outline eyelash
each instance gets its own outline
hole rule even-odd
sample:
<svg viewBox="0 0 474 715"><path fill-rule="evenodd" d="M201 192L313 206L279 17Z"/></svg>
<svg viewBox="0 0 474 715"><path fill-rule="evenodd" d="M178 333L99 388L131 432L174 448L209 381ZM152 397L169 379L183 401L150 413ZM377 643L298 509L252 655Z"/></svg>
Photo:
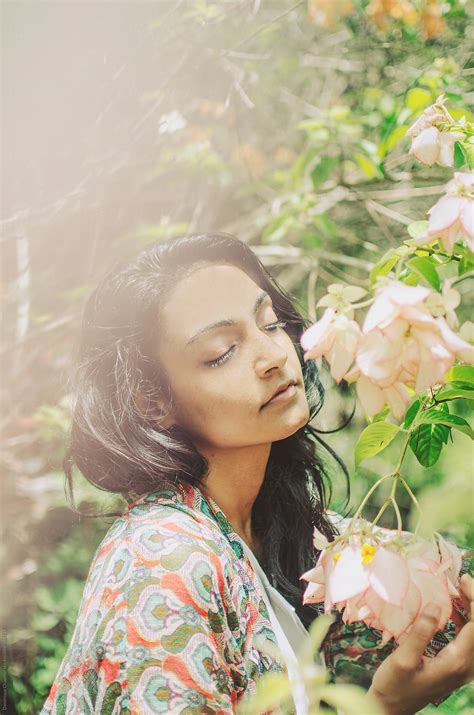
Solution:
<svg viewBox="0 0 474 715"><path fill-rule="evenodd" d="M207 362L205 363L211 367L217 367L226 362L233 352L235 346L232 346L226 353L213 360ZM266 331L267 330L273 331L279 328L285 328L287 324L285 321L280 320L265 326Z"/></svg>

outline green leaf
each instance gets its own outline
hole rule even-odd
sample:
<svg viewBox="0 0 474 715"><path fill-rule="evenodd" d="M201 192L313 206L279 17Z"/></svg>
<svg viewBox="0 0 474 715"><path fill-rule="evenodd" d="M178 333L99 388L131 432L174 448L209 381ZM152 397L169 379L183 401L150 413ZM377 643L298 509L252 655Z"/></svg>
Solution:
<svg viewBox="0 0 474 715"><path fill-rule="evenodd" d="M413 422L420 409L421 405L420 399L416 398L411 404L408 408L406 412L404 422L404 426L403 424L404 429L409 429Z"/></svg>
<svg viewBox="0 0 474 715"><path fill-rule="evenodd" d="M395 437L399 431L399 427L393 424L386 422L377 422L371 424L363 430L360 436L355 449L355 464L356 469L362 461L382 451Z"/></svg>
<svg viewBox="0 0 474 715"><path fill-rule="evenodd" d="M418 417L418 422L421 424L440 424L448 427L453 428L466 434L473 439L474 437L474 433L468 422L463 418L456 415L445 413L433 408L420 413Z"/></svg>
<svg viewBox="0 0 474 715"><path fill-rule="evenodd" d="M397 127L387 136L385 140L378 145L377 154L380 158L382 158L393 149L400 140L404 138L409 127L405 124Z"/></svg>
<svg viewBox="0 0 474 715"><path fill-rule="evenodd" d="M325 685L318 694L321 699L336 709L352 715L381 715L381 710L375 699L368 695L365 690L356 685L341 683Z"/></svg>
<svg viewBox="0 0 474 715"><path fill-rule="evenodd" d="M299 662L303 665L313 663L315 655L320 649L330 627L335 620L333 616L327 615L322 615L314 619L309 629L309 637L299 652Z"/></svg>
<svg viewBox="0 0 474 715"><path fill-rule="evenodd" d="M34 615L33 620L33 629L40 631L49 631L57 625L61 619L59 615L52 613L47 613L40 611Z"/></svg>
<svg viewBox="0 0 474 715"><path fill-rule="evenodd" d="M455 167L459 169L459 168L463 167L466 162L467 164L467 158L463 150L463 145L459 142L455 142L454 149L454 163Z"/></svg>
<svg viewBox="0 0 474 715"><path fill-rule="evenodd" d="M451 368L445 373L444 378L445 382L450 383L461 383L465 385L472 385L474 388L474 367L467 365L456 365Z"/></svg>
<svg viewBox="0 0 474 715"><path fill-rule="evenodd" d="M421 236L425 234L428 226L428 221L425 220L421 221L417 221L412 223L408 225L407 230L409 234L413 239L417 239Z"/></svg>
<svg viewBox="0 0 474 715"><path fill-rule="evenodd" d="M470 249L459 241L455 244L453 253L458 254L472 261L474 261L474 252L470 250Z"/></svg>
<svg viewBox="0 0 474 715"><path fill-rule="evenodd" d="M328 180L332 172L339 162L335 157L323 156L317 163L311 173L311 178L315 191Z"/></svg>
<svg viewBox="0 0 474 715"><path fill-rule="evenodd" d="M466 257L463 257L458 263L458 274L459 276L463 275L468 272L472 271L474 268L474 261Z"/></svg>
<svg viewBox="0 0 474 715"><path fill-rule="evenodd" d="M286 235L295 225L295 218L289 214L282 214L276 218L263 230L263 239L268 243L277 243L283 239Z"/></svg>
<svg viewBox="0 0 474 715"><path fill-rule="evenodd" d="M420 281L420 277L419 275L408 270L404 270L400 275L400 281L407 285L414 286L418 285Z"/></svg>
<svg viewBox="0 0 474 715"><path fill-rule="evenodd" d="M256 690L253 696L248 700L241 700L237 709L238 715L252 715L270 710L291 696L292 688L291 684L286 673L274 672L269 672L259 678Z"/></svg>
<svg viewBox="0 0 474 715"><path fill-rule="evenodd" d="M413 88L408 91L406 96L405 103L406 107L410 109L414 113L422 110L432 103L432 93L424 89L417 87L418 88Z"/></svg>
<svg viewBox="0 0 474 715"><path fill-rule="evenodd" d="M438 400L443 399L450 400L459 398L463 398L467 399L474 400L474 389L452 387L448 387L438 392L436 396Z"/></svg>
<svg viewBox="0 0 474 715"><path fill-rule="evenodd" d="M474 144L465 142L462 146L463 146L463 150L467 166L471 171L474 167Z"/></svg>
<svg viewBox="0 0 474 715"><path fill-rule="evenodd" d="M382 275L388 275L392 269L402 257L393 249L389 249L375 265L372 269L370 275L370 286L373 287L378 276Z"/></svg>
<svg viewBox="0 0 474 715"><path fill-rule="evenodd" d="M390 412L390 407L387 405L385 405L380 412L379 412L370 419L370 423L374 423L384 421Z"/></svg>
<svg viewBox="0 0 474 715"><path fill-rule="evenodd" d="M439 277L435 268L435 263L431 258L425 257L416 257L411 259L407 262L407 266L415 273L421 277L437 291L439 291L441 286Z"/></svg>
<svg viewBox="0 0 474 715"><path fill-rule="evenodd" d="M366 155L361 153L356 153L353 157L359 167L364 174L368 179L372 179L380 176L380 172L379 167L375 164L373 160Z"/></svg>
<svg viewBox="0 0 474 715"><path fill-rule="evenodd" d="M410 440L409 444L420 464L426 467L432 466L438 461L444 443L445 445L449 437L449 428L442 424L421 424L414 432Z"/></svg>

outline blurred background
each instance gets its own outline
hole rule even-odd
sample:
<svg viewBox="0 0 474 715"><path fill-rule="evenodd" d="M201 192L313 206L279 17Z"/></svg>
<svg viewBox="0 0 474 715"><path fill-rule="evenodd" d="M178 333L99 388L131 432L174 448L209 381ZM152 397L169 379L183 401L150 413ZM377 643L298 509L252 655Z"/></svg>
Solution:
<svg viewBox="0 0 474 715"><path fill-rule="evenodd" d="M156 2L64 2L2 2L2 344L1 349L2 463L2 629L7 673L3 707L9 713L37 713L43 704L71 635L91 557L112 520L79 518L66 505L61 467L70 423L70 383L84 302L108 266L152 242L190 231L227 230L251 244L266 265L314 318L314 305L333 281L365 285L368 271L388 248L400 246L410 222L423 218L453 173L445 168L424 169L409 156L406 129L428 104L445 92L452 116L462 116L473 99L474 62L472 58L473 4L465 0L224 0L160 0ZM435 466L424 470L412 456L405 465L413 489L432 514L434 523L461 545L473 545L472 449L468 438L459 433ZM327 398L316 425L322 430L334 430L351 412L354 399L347 386L336 388L326 376ZM354 474L353 447L365 419L358 407L350 425L326 438ZM123 505L115 498L93 489L77 474L77 502L82 510L106 511ZM352 476L352 504L383 471L395 453L389 449ZM465 687L439 707L422 712L472 713L472 691ZM335 465L328 465L334 476L334 508L344 509L344 482ZM385 495L381 492L373 501L374 514ZM410 523L407 502L403 517Z"/></svg>

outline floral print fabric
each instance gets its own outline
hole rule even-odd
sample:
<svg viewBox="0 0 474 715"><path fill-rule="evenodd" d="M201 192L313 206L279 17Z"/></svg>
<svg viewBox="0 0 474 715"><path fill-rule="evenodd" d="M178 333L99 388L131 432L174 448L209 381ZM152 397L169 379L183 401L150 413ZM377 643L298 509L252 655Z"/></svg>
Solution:
<svg viewBox="0 0 474 715"><path fill-rule="evenodd" d="M137 499L110 529L95 554L86 583L72 640L43 709L42 715L126 714L171 713L190 715L235 712L237 702L255 691L257 681L265 672L282 670L282 666L267 653L264 643L278 644L253 568L242 547L242 542L216 503L195 487L187 486L174 489L162 489ZM380 646L380 634L358 624L349 627L340 622L334 625L325 643L325 659L331 670L349 674L349 680L363 682L394 646ZM444 635L447 641L455 634L452 622Z"/></svg>

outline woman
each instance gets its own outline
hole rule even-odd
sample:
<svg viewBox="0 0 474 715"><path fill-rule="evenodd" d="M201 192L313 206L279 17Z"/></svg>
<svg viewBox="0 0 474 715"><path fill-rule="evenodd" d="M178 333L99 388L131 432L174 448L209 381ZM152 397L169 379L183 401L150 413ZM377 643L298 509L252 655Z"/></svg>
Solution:
<svg viewBox="0 0 474 715"><path fill-rule="evenodd" d="M284 667L268 653L268 641L281 648L291 677L295 655L317 611L300 603L304 585L298 577L314 564L313 526L331 538L334 530L325 513L325 493L317 440L309 422L322 405L323 391L313 362L303 362L298 340L307 324L246 244L225 234L183 236L145 249L135 260L110 272L88 301L83 322L81 355L71 445L64 464L70 485L73 464L97 487L126 496L130 506L112 526L98 550L89 573L72 642L45 705L43 713L233 713L239 701L253 693L259 676ZM472 623L464 627L454 643L420 669L420 658L435 630L436 613L422 617L405 642L386 659L371 687L389 715L409 713L467 681ZM328 664L334 666L342 655L368 673L388 655L391 646L382 649L377 634L362 626L358 628L335 627L324 648ZM307 708L305 694L294 689L295 710L303 714Z"/></svg>

